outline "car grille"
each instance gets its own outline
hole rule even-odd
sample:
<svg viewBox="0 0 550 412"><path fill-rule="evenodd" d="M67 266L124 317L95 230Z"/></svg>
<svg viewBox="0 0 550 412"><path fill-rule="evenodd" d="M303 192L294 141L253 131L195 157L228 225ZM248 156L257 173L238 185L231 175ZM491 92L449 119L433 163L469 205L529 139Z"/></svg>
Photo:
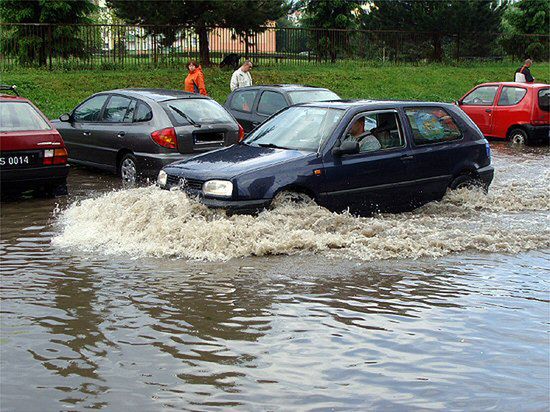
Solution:
<svg viewBox="0 0 550 412"><path fill-rule="evenodd" d="M170 188L179 186L182 189L188 191L201 191L204 181L195 179L190 179L178 176L168 175L167 180L167 186Z"/></svg>

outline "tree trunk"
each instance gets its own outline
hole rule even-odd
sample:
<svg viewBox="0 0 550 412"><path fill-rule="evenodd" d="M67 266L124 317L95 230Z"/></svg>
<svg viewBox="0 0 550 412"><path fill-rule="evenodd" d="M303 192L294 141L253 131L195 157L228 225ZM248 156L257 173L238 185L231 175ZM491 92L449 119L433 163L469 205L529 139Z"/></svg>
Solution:
<svg viewBox="0 0 550 412"><path fill-rule="evenodd" d="M434 48L433 53L433 60L439 62L443 61L443 52L442 41L442 37L441 33L437 32L433 33L432 37L433 47Z"/></svg>
<svg viewBox="0 0 550 412"><path fill-rule="evenodd" d="M208 31L207 27L202 24L198 26L197 30L199 38L199 44L200 64L203 66L211 66L210 55L208 35Z"/></svg>

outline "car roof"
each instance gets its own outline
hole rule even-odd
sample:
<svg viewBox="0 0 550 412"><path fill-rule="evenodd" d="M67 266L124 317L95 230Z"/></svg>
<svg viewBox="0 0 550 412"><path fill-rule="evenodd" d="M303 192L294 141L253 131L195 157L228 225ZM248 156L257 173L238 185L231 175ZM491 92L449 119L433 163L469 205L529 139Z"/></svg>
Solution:
<svg viewBox="0 0 550 412"><path fill-rule="evenodd" d="M244 89L254 90L258 89L265 90L294 91L317 90L330 90L324 87L313 86L311 85L289 84L269 84L265 85L259 85L244 87L236 90L242 91Z"/></svg>
<svg viewBox="0 0 550 412"><path fill-rule="evenodd" d="M483 83L476 86L475 85L476 88L482 86L496 86L500 85L509 86L515 86L531 88L548 87L550 86L549 84L541 83L530 83L508 82L489 82L487 83Z"/></svg>
<svg viewBox="0 0 550 412"><path fill-rule="evenodd" d="M331 108L345 110L357 108L364 109L390 109L400 107L436 106L442 107L453 106L451 103L417 101L395 100L337 100L303 103L296 106L316 107Z"/></svg>
<svg viewBox="0 0 550 412"><path fill-rule="evenodd" d="M101 92L97 94L106 94L111 93L122 94L131 97L139 98L158 102L170 100L191 98L206 99L210 99L209 97L198 94L177 90L166 89L144 88L128 88L126 89L118 89Z"/></svg>

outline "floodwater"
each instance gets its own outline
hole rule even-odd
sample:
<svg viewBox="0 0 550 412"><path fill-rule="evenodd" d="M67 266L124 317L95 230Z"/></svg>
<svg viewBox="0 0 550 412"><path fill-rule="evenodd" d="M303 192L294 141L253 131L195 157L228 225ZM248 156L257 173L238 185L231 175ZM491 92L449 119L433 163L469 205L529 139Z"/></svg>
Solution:
<svg viewBox="0 0 550 412"><path fill-rule="evenodd" d="M1 203L1 255L2 285L0 353L0 410L34 411L95 409L148 411L161 409L218 410L548 410L550 406L550 287L550 149L492 145L497 177L488 195L463 190L411 213L363 218L332 214L313 205L293 206L284 204L257 217L225 215L209 211L181 194L147 187L122 191L116 177L75 167L71 172L67 199L23 199Z"/></svg>

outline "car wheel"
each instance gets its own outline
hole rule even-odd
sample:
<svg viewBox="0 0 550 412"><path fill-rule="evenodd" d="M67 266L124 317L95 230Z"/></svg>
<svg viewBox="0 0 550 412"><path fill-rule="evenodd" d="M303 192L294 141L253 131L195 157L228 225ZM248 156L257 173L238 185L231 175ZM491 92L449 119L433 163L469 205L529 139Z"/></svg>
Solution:
<svg viewBox="0 0 550 412"><path fill-rule="evenodd" d="M68 191L66 182L62 183L44 187L44 191L43 192L46 197L51 198L58 196L64 196L68 194Z"/></svg>
<svg viewBox="0 0 550 412"><path fill-rule="evenodd" d="M485 192L486 190L482 182L477 177L470 175L460 175L453 180L449 186L449 189L454 190L466 188L468 189L477 188L484 188Z"/></svg>
<svg viewBox="0 0 550 412"><path fill-rule="evenodd" d="M508 136L511 143L519 145L523 145L527 144L528 137L526 131L520 128L516 128L512 130L511 130Z"/></svg>
<svg viewBox="0 0 550 412"><path fill-rule="evenodd" d="M293 191L281 191L274 197L271 203L271 209L275 208L284 204L316 204L313 198L305 193Z"/></svg>
<svg viewBox="0 0 550 412"><path fill-rule="evenodd" d="M129 185L133 185L137 182L138 178L138 173L137 162L136 158L133 154L129 153L122 158L119 167L119 174L121 177L124 184Z"/></svg>

